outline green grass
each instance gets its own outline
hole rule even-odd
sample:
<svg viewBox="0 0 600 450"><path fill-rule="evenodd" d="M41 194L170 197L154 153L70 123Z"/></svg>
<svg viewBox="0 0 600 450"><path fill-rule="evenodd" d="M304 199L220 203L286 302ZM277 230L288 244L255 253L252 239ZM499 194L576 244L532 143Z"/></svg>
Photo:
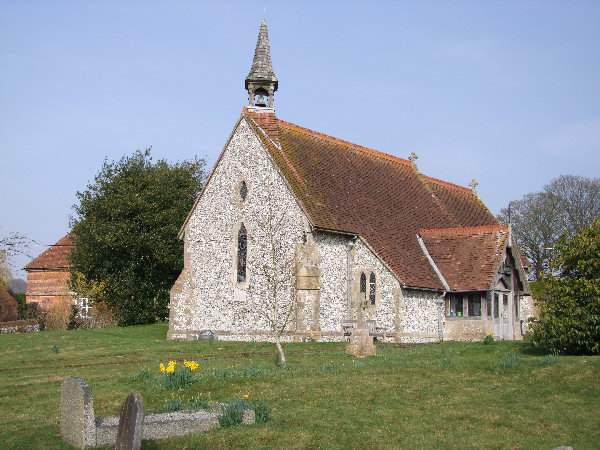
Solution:
<svg viewBox="0 0 600 450"><path fill-rule="evenodd" d="M147 412L160 412L169 401L188 405L197 400L230 401L249 393L249 401L261 401L271 409L268 421L249 427L229 427L201 434L142 444L145 448L390 448L550 448L568 444L577 449L598 447L600 440L600 357L569 357L537 354L527 342L447 343L416 347L379 346L376 358L357 359L344 355L345 344L302 343L285 345L289 367L282 369L275 366L276 351L272 344L261 343L199 342L165 342L166 325L71 331L45 331L38 334L0 335L0 440L3 448L72 448L59 438L60 383L66 376L75 375L85 379L92 389L96 415L119 415L120 406L130 392L142 394ZM159 362L196 360L201 364L188 387L175 391L165 389Z"/></svg>

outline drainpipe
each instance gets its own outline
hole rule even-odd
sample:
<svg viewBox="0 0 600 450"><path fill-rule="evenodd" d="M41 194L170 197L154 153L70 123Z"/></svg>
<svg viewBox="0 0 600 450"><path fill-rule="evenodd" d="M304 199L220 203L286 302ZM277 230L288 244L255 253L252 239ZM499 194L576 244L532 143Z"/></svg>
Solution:
<svg viewBox="0 0 600 450"><path fill-rule="evenodd" d="M447 292L445 291L444 291L441 296L438 300L438 326L439 340L440 342L444 340L443 325L443 308L445 301L445 296Z"/></svg>
<svg viewBox="0 0 600 450"><path fill-rule="evenodd" d="M351 251L358 236L354 236L348 240L346 244L347 256L347 320L350 321L351 319Z"/></svg>

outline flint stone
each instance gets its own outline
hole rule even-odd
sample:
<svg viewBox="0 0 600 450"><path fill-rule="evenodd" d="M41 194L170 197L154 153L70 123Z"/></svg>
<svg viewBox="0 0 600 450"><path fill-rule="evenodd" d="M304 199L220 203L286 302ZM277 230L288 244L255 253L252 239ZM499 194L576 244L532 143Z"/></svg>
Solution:
<svg viewBox="0 0 600 450"><path fill-rule="evenodd" d="M142 435L144 426L145 410L144 404L141 397L137 394L131 393L126 399L121 408L119 424L117 436L116 449L121 450L138 450L141 446Z"/></svg>
<svg viewBox="0 0 600 450"><path fill-rule="evenodd" d="M71 376L65 379L61 384L61 438L79 448L91 447L96 445L96 432L92 394L91 389L84 380L78 377Z"/></svg>

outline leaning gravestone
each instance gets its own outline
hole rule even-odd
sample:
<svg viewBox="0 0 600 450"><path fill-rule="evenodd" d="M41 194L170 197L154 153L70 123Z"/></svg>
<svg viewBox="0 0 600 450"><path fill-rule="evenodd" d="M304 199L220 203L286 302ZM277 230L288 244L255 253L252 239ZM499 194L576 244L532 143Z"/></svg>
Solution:
<svg viewBox="0 0 600 450"><path fill-rule="evenodd" d="M136 450L140 449L144 424L145 410L143 402L140 396L132 393L127 398L121 407L121 411L117 436L116 449L121 450Z"/></svg>
<svg viewBox="0 0 600 450"><path fill-rule="evenodd" d="M61 384L61 438L79 448L83 448L95 446L95 435L96 433L92 393L90 388L85 381L78 377L71 376L65 379Z"/></svg>

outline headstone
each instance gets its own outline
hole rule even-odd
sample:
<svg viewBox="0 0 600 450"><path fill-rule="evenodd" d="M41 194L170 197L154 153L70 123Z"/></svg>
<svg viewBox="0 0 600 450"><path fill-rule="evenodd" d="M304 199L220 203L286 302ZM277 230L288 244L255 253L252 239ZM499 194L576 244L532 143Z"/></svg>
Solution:
<svg viewBox="0 0 600 450"><path fill-rule="evenodd" d="M117 436L116 449L139 450L141 445L145 413L144 405L140 396L132 393L126 399L121 408L118 432Z"/></svg>
<svg viewBox="0 0 600 450"><path fill-rule="evenodd" d="M61 438L79 448L91 447L96 445L96 433L93 403L91 390L85 381L78 377L71 376L65 379L61 384Z"/></svg>
<svg viewBox="0 0 600 450"><path fill-rule="evenodd" d="M353 331L349 343L346 348L346 353L352 356L362 358L376 355L377 347L373 343L373 338L370 334L369 330L365 328L361 328Z"/></svg>
<svg viewBox="0 0 600 450"><path fill-rule="evenodd" d="M349 343L346 348L346 353L350 355L362 358L369 356L375 356L376 352L376 347L373 343L373 338L370 334L370 331L367 326L365 318L365 310L367 306L367 302L366 298L363 298L359 305L357 313L357 328L352 333Z"/></svg>
<svg viewBox="0 0 600 450"><path fill-rule="evenodd" d="M200 332L198 336L198 340L214 340L215 336L214 332L210 330L204 330Z"/></svg>

